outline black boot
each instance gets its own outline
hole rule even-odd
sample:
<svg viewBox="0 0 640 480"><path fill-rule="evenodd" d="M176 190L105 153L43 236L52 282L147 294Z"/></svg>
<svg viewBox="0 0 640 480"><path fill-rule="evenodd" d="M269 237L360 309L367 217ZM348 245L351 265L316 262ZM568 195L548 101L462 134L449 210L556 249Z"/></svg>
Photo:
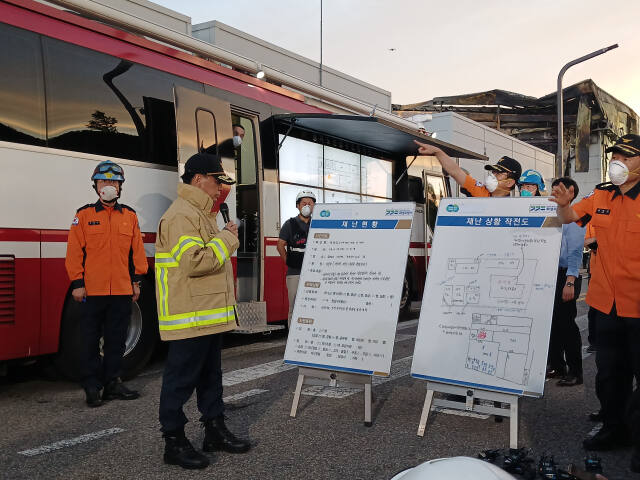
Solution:
<svg viewBox="0 0 640 480"><path fill-rule="evenodd" d="M88 406L93 408L102 406L103 402L100 396L100 391L95 388L85 388L86 398L86 402Z"/></svg>
<svg viewBox="0 0 640 480"><path fill-rule="evenodd" d="M126 387L118 377L108 383L104 390L103 395L103 400L110 400L114 399L127 400L133 400L139 398L140 394L136 391L131 390Z"/></svg>
<svg viewBox="0 0 640 480"><path fill-rule="evenodd" d="M207 452L216 451L225 451L231 453L246 453L250 448L250 443L246 441L239 439L232 434L226 427L223 414L213 419L204 422L205 430L205 437L203 443L203 451Z"/></svg>
<svg viewBox="0 0 640 480"><path fill-rule="evenodd" d="M186 437L183 430L174 432L167 432L163 435L165 442L164 463L172 465L178 465L183 468L188 469L205 469L209 464L209 459L204 455L196 451Z"/></svg>

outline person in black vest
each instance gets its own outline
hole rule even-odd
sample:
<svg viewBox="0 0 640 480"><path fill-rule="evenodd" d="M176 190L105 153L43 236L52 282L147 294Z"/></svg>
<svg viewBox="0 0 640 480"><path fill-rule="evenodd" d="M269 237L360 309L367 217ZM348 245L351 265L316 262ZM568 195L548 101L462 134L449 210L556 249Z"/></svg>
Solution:
<svg viewBox="0 0 640 480"><path fill-rule="evenodd" d="M296 206L300 213L295 217L288 219L283 225L280 231L277 247L278 252L287 265L286 282L288 293L289 304L288 319L288 326L290 327L292 313L296 295L307 239L310 224L311 214L316 201L315 194L310 191L304 190L299 192L296 198Z"/></svg>

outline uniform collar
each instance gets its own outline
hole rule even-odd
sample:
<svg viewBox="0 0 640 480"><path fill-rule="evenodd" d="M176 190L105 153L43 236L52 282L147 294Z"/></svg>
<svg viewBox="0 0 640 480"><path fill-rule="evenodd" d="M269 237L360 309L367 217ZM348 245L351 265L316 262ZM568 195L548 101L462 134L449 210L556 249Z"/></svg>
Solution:
<svg viewBox="0 0 640 480"><path fill-rule="evenodd" d="M640 181L638 181L633 187L624 194L625 195L634 200L637 198L640 193ZM614 195L613 193L612 199L615 199L617 196L622 195L621 191L619 187L620 186L615 186Z"/></svg>
<svg viewBox="0 0 640 480"><path fill-rule="evenodd" d="M178 196L182 198L199 209L209 213L213 206L213 201L209 195L199 188L188 184L180 183L178 186Z"/></svg>
<svg viewBox="0 0 640 480"><path fill-rule="evenodd" d="M102 200L98 200L94 205L96 212L99 212L103 210L106 210L106 208L101 201ZM120 204L116 201L116 202L113 208L121 213L122 213L122 205Z"/></svg>

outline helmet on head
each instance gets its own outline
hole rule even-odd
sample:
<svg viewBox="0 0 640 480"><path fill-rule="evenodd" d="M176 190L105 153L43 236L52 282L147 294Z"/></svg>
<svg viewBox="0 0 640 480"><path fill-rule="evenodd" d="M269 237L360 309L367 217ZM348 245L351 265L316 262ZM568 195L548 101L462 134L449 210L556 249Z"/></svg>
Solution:
<svg viewBox="0 0 640 480"><path fill-rule="evenodd" d="M95 182L97 180L113 180L123 182L125 181L124 172L121 166L109 160L100 162L95 168L91 180Z"/></svg>
<svg viewBox="0 0 640 480"><path fill-rule="evenodd" d="M311 191L307 190L302 190L297 194L296 199L296 205L299 203L302 198L311 198L314 202L315 203L316 202L316 198L315 194Z"/></svg>
<svg viewBox="0 0 640 480"><path fill-rule="evenodd" d="M532 169L528 169L522 173L518 180L518 185L520 186L524 184L534 184L538 186L539 191L545 191L545 186L544 181L541 174L537 171Z"/></svg>
<svg viewBox="0 0 640 480"><path fill-rule="evenodd" d="M449 480L453 479L460 480L515 480L515 478L500 468L490 463L481 460L468 457L453 457L449 458L435 459L423 463L413 468L403 471L392 478L392 480Z"/></svg>

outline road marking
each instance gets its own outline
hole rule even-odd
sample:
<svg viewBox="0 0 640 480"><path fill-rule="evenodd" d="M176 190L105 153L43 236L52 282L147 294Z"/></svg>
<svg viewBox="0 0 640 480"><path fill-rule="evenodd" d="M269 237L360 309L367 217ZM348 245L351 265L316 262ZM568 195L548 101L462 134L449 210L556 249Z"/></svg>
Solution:
<svg viewBox="0 0 640 480"><path fill-rule="evenodd" d="M413 339L417 336L414 334L396 334L395 339L395 343L412 339Z"/></svg>
<svg viewBox="0 0 640 480"><path fill-rule="evenodd" d="M466 417L470 417L480 419L486 419L490 418L490 415L477 413L475 412L463 410L458 410L435 406L431 408L431 411L449 415L453 415Z"/></svg>
<svg viewBox="0 0 640 480"><path fill-rule="evenodd" d="M235 401L241 400L245 398L261 394L266 392L269 390L259 389L254 389L232 395L223 398L223 403L231 403Z"/></svg>
<svg viewBox="0 0 640 480"><path fill-rule="evenodd" d="M59 441L49 445L46 445L31 449L18 452L18 454L29 456L34 456L65 448L95 440L112 435L123 432L122 428L115 427L108 429L99 431L83 435L73 438Z"/></svg>
<svg viewBox="0 0 640 480"><path fill-rule="evenodd" d="M301 393L304 395L313 396L333 398L345 398L363 391L364 387L340 387L318 386L310 386L303 389ZM411 366L412 356L408 356L392 362L390 375L386 377L372 376L372 386L374 387L403 377L409 375Z"/></svg>
<svg viewBox="0 0 640 480"><path fill-rule="evenodd" d="M223 386L231 386L251 381L293 369L298 368L298 365L284 364L282 359L233 371L223 374L223 378L222 382Z"/></svg>
<svg viewBox="0 0 640 480"><path fill-rule="evenodd" d="M227 348L222 350L222 357L223 359L240 355L248 353L252 353L275 348L285 346L286 344L286 339L278 341L272 342L257 342L247 345L242 345L240 346Z"/></svg>
<svg viewBox="0 0 640 480"><path fill-rule="evenodd" d="M405 321L401 323L398 323L397 329L396 330L398 331L410 328L417 325L419 320L418 319L414 319L414 320Z"/></svg>

